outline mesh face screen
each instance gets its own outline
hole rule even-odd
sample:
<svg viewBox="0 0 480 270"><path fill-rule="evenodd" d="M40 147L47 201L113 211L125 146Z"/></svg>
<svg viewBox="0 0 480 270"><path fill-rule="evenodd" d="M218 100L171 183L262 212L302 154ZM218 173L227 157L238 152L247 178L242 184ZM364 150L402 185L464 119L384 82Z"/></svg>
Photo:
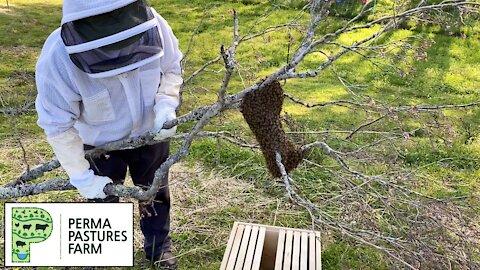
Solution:
<svg viewBox="0 0 480 270"><path fill-rule="evenodd" d="M145 0L139 0L128 5L113 11L101 14L66 23L62 25L61 34L62 39L67 48L71 60L78 68L87 73L92 74L108 72L112 74L119 70L123 71L139 63L144 63L150 58L157 57L163 51L161 38L152 9L146 4Z"/></svg>
<svg viewBox="0 0 480 270"><path fill-rule="evenodd" d="M132 28L148 21L154 18L154 16L144 0L139 0L119 9L107 13L101 14L71 22L68 22L62 25L62 38L66 46L72 46L92 41L113 35ZM128 42L125 43L126 46L139 39L141 35L135 35L137 36L130 37Z"/></svg>
<svg viewBox="0 0 480 270"><path fill-rule="evenodd" d="M71 54L70 58L75 65L86 73L98 73L117 69L139 62L162 52L162 46L160 36L157 27L155 27L139 35L139 39L126 47L117 50L112 47L119 46L124 46L116 43L95 49L79 53ZM123 43L126 41L122 41L119 43Z"/></svg>

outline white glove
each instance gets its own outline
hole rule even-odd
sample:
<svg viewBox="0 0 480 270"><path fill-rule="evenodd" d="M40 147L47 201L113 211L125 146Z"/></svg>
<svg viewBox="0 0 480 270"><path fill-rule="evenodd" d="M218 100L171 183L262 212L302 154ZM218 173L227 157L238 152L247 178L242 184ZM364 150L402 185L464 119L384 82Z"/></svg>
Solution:
<svg viewBox="0 0 480 270"><path fill-rule="evenodd" d="M77 132L74 128L72 128L64 132L53 137L48 137L47 139L53 149L58 160L68 175L69 175L71 184L77 188L82 196L90 199L97 198L105 198L106 194L102 191L105 185L112 182L111 178L105 177L95 176L92 170L89 170L90 166L84 155L83 143Z"/></svg>
<svg viewBox="0 0 480 270"><path fill-rule="evenodd" d="M70 177L71 184L77 188L80 194L84 197L88 199L96 199L94 198L105 199L107 196L103 190L106 185L114 182L108 177L98 176L94 174L93 170L87 170L84 174L76 176Z"/></svg>
<svg viewBox="0 0 480 270"><path fill-rule="evenodd" d="M168 138L174 135L176 131L176 126L169 129L162 129L164 123L172 120L176 119L176 113L175 111L177 103L167 96L163 96L165 97L159 99L156 103L154 108L155 116L154 125L151 132L155 134L155 140L160 140Z"/></svg>

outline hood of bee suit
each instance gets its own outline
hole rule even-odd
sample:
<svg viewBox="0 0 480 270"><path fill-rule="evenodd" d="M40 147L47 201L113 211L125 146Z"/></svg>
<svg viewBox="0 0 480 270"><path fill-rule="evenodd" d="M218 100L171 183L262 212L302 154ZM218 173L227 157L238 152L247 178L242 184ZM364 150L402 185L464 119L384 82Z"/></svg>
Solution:
<svg viewBox="0 0 480 270"><path fill-rule="evenodd" d="M71 60L79 69L92 77L98 78L114 76L137 68L160 58L163 54L162 37L157 27L158 22L145 0L64 0L61 36Z"/></svg>

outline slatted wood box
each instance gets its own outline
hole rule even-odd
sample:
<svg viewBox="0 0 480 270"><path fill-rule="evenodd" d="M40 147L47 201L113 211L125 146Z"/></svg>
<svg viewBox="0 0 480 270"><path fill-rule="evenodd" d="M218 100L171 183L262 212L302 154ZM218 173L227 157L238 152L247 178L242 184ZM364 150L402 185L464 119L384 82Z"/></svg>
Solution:
<svg viewBox="0 0 480 270"><path fill-rule="evenodd" d="M286 228L235 222L230 235L221 266L220 270L321 270L321 254L320 233L313 231Z"/></svg>

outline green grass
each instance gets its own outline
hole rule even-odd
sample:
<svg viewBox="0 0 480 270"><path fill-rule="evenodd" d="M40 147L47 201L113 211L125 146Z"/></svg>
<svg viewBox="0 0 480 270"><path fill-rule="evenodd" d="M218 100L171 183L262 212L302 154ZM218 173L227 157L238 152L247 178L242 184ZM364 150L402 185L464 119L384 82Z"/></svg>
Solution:
<svg viewBox="0 0 480 270"><path fill-rule="evenodd" d="M340 76L353 85L358 85L354 92L393 105L444 104L461 104L479 100L480 74L478 67L480 60L480 24L476 22L472 27L456 26L450 32L438 27L409 23L381 38L379 42L411 39L421 50L415 53L398 50L387 59L383 57L374 63L355 53L348 53L317 77L304 80L290 80L284 87L285 92L310 103L354 98L336 78ZM282 185L269 177L261 152L242 149L215 139L202 139L194 143L184 165L194 169L200 163L205 171L214 170L220 177L233 181L232 187L239 187L231 193L242 199L231 198L224 192L212 192L212 187L204 186L203 179L209 174L192 174L185 187L193 191L179 201L179 208L174 208L172 232L178 254L188 254L181 257L181 269L218 269L232 221L243 220L292 227L308 228L310 221L305 210L291 205L285 197ZM354 162L355 168L369 174L387 174L391 169L414 170L419 182L414 186L417 190L439 198L458 196L478 195L480 171L480 113L476 108L457 111L446 111L440 115L430 115L403 113L370 126L367 130L388 131L397 128L406 131L421 127L414 136L397 142L395 151L388 144L368 153L377 158L372 162ZM186 59L185 75L189 75L207 61L217 57L222 44L230 45L232 41L232 9L239 13L240 35L246 35L250 29L254 33L269 26L288 22L300 13L302 1L275 1L249 0L238 1L152 0L151 5L168 20L179 40L182 51L186 52L192 35L195 34L192 47ZM36 92L33 79L36 60L46 37L61 24L61 0L9 0L10 7L0 3L0 90L1 105L7 107L20 106L33 99ZM35 113L12 118L0 114L0 184L11 180L25 169L17 138L21 137L26 149L28 163L32 166L52 157L51 151L44 140L42 131L37 127ZM228 92L235 93L254 83L286 62L288 57L289 32L281 31L241 44L237 52L239 71L233 77ZM324 269L385 269L391 267L385 256L374 249L350 241L340 235L329 234L324 237L322 260ZM307 109L286 100L284 108L296 121L301 131L336 130L351 130L372 118L361 111L354 111L341 107L323 107ZM223 78L223 65L219 63L210 67L187 87L181 113L214 102ZM306 163L292 175L305 196L314 202L324 202L330 192L341 189L330 172ZM224 116L213 121L206 129L213 131L226 130L248 137L252 143L251 133L239 112L226 112ZM336 137L306 135L301 138L306 141L326 140L335 149L347 151L379 139L374 135L357 134L351 141L345 141L343 134ZM70 201L78 198L75 192L64 192L21 199L25 201ZM203 216L202 212L189 215L185 209L206 207L213 202L211 196L224 200L233 199L232 203L216 207ZM350 43L366 37L379 29L375 27L340 36L338 41ZM324 61L326 57L318 52L307 57L298 70L313 69ZM334 166L335 162L317 151L309 155L309 160L324 166ZM391 0L379 0L376 9L368 18L381 17L391 6ZM344 21L340 18L329 18L327 22L321 24L318 33L324 33L336 28ZM360 7L356 4L348 7L335 6L337 14L343 18L351 17ZM299 31L291 30L292 52L302 37ZM145 267L140 248L136 252L136 261L140 268ZM339 51L335 46L325 46L324 51ZM179 131L187 131L192 124L179 126ZM303 14L298 22L305 22L308 14ZM337 214L341 210L331 208L330 213ZM473 200L471 205L480 206L480 202Z"/></svg>

